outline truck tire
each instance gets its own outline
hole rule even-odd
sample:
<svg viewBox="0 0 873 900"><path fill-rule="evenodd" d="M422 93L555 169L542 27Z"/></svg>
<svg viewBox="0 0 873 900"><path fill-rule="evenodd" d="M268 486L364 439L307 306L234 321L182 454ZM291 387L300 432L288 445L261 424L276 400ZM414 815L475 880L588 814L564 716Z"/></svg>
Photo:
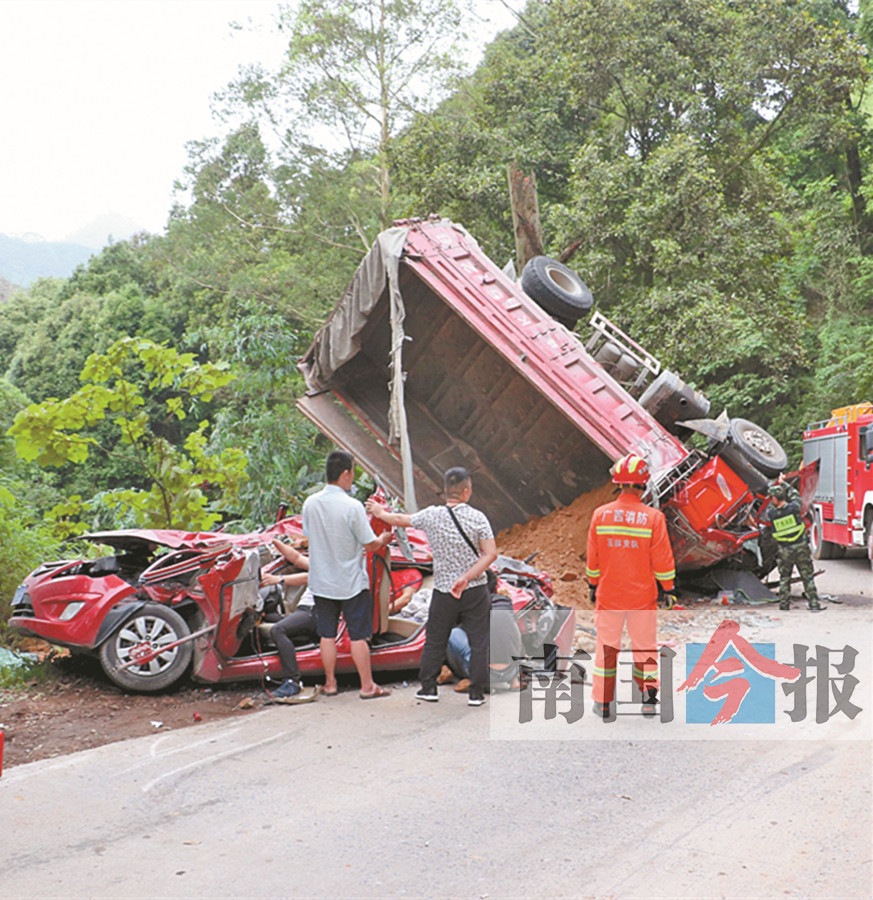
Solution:
<svg viewBox="0 0 873 900"><path fill-rule="evenodd" d="M868 517L866 528L866 543L868 559L872 570L873 568L873 517Z"/></svg>
<svg viewBox="0 0 873 900"><path fill-rule="evenodd" d="M744 419L737 418L731 420L729 428L729 442L723 450L721 455L731 464L734 458L740 457L768 478L775 478L788 466L787 455L777 440L761 427Z"/></svg>
<svg viewBox="0 0 873 900"><path fill-rule="evenodd" d="M544 256L537 256L529 260L522 273L521 285L526 294L547 312L569 328L573 327L582 315L593 306L593 297L589 289L574 272L560 262Z"/></svg>
<svg viewBox="0 0 873 900"><path fill-rule="evenodd" d="M810 531L810 544L811 554L814 560L825 560L833 558L835 545L831 542L823 539L823 533L822 520L820 510L816 509L813 516L813 522Z"/></svg>

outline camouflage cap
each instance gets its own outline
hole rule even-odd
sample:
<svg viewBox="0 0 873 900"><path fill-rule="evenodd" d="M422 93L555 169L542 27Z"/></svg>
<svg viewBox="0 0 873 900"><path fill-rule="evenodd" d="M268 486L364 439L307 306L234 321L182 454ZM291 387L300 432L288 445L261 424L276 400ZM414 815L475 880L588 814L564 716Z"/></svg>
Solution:
<svg viewBox="0 0 873 900"><path fill-rule="evenodd" d="M788 487L783 484L774 484L769 489L769 495L775 499L786 500L788 496Z"/></svg>

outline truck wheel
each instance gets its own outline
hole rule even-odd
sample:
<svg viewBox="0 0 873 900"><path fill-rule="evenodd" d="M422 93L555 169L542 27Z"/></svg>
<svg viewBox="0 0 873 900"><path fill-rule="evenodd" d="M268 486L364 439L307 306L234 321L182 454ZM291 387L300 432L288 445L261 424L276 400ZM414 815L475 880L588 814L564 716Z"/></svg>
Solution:
<svg viewBox="0 0 873 900"><path fill-rule="evenodd" d="M193 642L189 641L160 653L151 660L121 668L125 663L189 636L190 630L184 619L174 610L156 603L147 603L100 646L99 656L102 668L111 681L123 689L147 693L162 690L172 685L184 675L193 655Z"/></svg>
<svg viewBox="0 0 873 900"><path fill-rule="evenodd" d="M729 428L730 442L721 453L730 464L732 457L739 456L769 478L776 478L788 465L787 455L777 440L762 428L744 419L738 418L731 420Z"/></svg>
<svg viewBox="0 0 873 900"><path fill-rule="evenodd" d="M820 511L817 508L814 513L812 527L810 530L810 538L811 554L814 560L824 560L833 558L835 545L831 542L823 539L823 533L822 520Z"/></svg>
<svg viewBox="0 0 873 900"><path fill-rule="evenodd" d="M593 306L593 297L589 289L574 272L560 262L544 256L538 256L529 260L522 273L521 284L523 290L548 313L571 329L583 314Z"/></svg>
<svg viewBox="0 0 873 900"><path fill-rule="evenodd" d="M866 536L867 553L871 568L873 570L873 518L869 518L867 523Z"/></svg>

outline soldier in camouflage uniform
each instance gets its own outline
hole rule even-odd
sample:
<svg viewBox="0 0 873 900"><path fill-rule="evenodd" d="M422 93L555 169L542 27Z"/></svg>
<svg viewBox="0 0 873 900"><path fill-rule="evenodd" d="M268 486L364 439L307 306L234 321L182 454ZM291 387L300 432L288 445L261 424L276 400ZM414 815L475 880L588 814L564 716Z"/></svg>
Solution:
<svg viewBox="0 0 873 900"><path fill-rule="evenodd" d="M778 549L778 565L780 580L778 595L780 610L790 610L790 580L795 566L801 578L810 610L819 611L821 607L814 581L814 569L805 526L800 514L799 494L786 484L775 484L769 490L771 502L766 512L769 527Z"/></svg>

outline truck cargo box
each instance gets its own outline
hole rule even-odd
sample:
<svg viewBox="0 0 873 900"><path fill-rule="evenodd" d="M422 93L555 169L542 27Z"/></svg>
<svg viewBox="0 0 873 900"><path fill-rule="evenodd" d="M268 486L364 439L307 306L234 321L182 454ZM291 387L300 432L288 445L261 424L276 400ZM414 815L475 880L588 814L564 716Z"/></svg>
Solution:
<svg viewBox="0 0 873 900"><path fill-rule="evenodd" d="M440 501L444 470L463 464L475 473L477 501L499 530L548 512L605 483L612 462L629 451L645 455L655 475L674 469L690 452L597 364L576 336L549 316L486 256L462 226L438 219L404 224L383 234L357 271L354 281L300 363L309 389L298 407L336 442L350 450L368 471L378 473L391 492L404 499L407 509ZM401 448L404 412L411 459L404 479ZM392 383L392 366L400 358L404 379Z"/></svg>

